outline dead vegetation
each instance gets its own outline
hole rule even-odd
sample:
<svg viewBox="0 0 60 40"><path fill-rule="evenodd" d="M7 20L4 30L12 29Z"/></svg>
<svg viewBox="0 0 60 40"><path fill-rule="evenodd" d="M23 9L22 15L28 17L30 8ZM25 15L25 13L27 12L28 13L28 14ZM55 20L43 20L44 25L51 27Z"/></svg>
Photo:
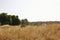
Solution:
<svg viewBox="0 0 60 40"><path fill-rule="evenodd" d="M33 26L29 25L25 27L15 26L11 26L7 25L3 26L0 26L0 40L60 40L60 24L52 23L54 24L43 25L37 26Z"/></svg>

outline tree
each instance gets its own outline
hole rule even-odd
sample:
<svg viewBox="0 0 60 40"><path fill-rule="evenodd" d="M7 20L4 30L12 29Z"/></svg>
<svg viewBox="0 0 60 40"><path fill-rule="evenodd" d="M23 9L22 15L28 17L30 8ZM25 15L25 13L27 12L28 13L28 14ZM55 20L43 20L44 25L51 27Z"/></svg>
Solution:
<svg viewBox="0 0 60 40"><path fill-rule="evenodd" d="M7 15L7 13L1 13L0 16L0 24L3 25L7 24L12 25L20 25L20 21L18 17L19 16L11 15Z"/></svg>
<svg viewBox="0 0 60 40"><path fill-rule="evenodd" d="M28 20L26 19L22 19L21 22L21 27L23 27L29 24Z"/></svg>
<svg viewBox="0 0 60 40"><path fill-rule="evenodd" d="M1 25L3 25L8 23L7 18L7 13L1 13L0 16L0 21Z"/></svg>
<svg viewBox="0 0 60 40"><path fill-rule="evenodd" d="M12 25L19 25L20 23L20 19L19 21L18 16L14 16L14 15L11 17L12 21Z"/></svg>

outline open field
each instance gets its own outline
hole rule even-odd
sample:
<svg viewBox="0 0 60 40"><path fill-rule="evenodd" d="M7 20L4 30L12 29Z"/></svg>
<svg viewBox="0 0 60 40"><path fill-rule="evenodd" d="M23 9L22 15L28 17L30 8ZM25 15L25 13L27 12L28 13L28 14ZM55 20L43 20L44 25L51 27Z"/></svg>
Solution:
<svg viewBox="0 0 60 40"><path fill-rule="evenodd" d="M54 23L50 24L45 25L47 24L45 24L38 26L29 25L25 27L15 26L3 25L5 26L0 26L0 40L60 40L60 23Z"/></svg>

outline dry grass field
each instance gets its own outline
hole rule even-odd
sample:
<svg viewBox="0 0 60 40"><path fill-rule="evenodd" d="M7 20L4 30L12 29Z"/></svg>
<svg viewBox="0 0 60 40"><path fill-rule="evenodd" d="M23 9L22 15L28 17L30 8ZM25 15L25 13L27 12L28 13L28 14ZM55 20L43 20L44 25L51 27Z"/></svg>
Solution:
<svg viewBox="0 0 60 40"><path fill-rule="evenodd" d="M54 23L53 24L43 25L37 26L33 26L29 25L25 27L22 27L22 28L19 26L10 26L8 25L0 26L0 40L60 40L60 24Z"/></svg>

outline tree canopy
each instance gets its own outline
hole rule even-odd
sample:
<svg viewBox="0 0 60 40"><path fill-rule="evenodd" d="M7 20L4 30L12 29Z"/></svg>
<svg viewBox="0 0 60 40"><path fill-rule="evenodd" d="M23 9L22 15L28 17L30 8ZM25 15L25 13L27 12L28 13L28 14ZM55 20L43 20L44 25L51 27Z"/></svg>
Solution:
<svg viewBox="0 0 60 40"><path fill-rule="evenodd" d="M21 20L17 17L19 16L11 15L7 15L7 13L0 13L0 25L7 25L5 24L12 25L22 25L23 26L28 25L28 20L27 19L23 19Z"/></svg>
<svg viewBox="0 0 60 40"><path fill-rule="evenodd" d="M15 25L19 25L20 24L20 20L19 20L18 16L12 15L7 15L7 13L1 13L0 16L0 25L6 25L4 24Z"/></svg>

